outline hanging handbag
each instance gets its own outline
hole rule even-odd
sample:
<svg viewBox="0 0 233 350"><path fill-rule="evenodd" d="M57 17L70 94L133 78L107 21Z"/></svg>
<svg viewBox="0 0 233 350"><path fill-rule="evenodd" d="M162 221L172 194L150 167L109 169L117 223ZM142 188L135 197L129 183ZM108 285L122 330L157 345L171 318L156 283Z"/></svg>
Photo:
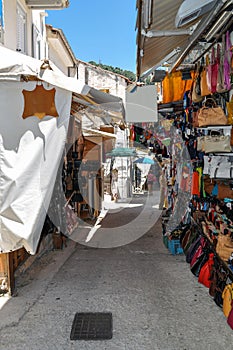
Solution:
<svg viewBox="0 0 233 350"><path fill-rule="evenodd" d="M196 171L194 171L192 175L191 193L192 195L196 195L196 196L200 197L199 179L199 173Z"/></svg>
<svg viewBox="0 0 233 350"><path fill-rule="evenodd" d="M203 147L206 154L207 153L231 152L232 150L230 143L230 139L231 139L229 135L214 135L216 136L210 135L208 135L204 137L204 143Z"/></svg>
<svg viewBox="0 0 233 350"><path fill-rule="evenodd" d="M231 179L233 178L233 163L232 165L229 161L228 163L219 163L217 167L216 167L214 171L214 176L212 177L216 178Z"/></svg>
<svg viewBox="0 0 233 350"><path fill-rule="evenodd" d="M233 301L232 303L232 307L227 319L227 321L228 325L232 328L230 329L233 329Z"/></svg>
<svg viewBox="0 0 233 350"><path fill-rule="evenodd" d="M204 146L205 136L198 136L197 139L197 151L202 152L204 152Z"/></svg>
<svg viewBox="0 0 233 350"><path fill-rule="evenodd" d="M214 253L210 253L209 256L208 260L202 267L199 274L198 278L198 282L202 284L208 288L210 288L211 281L210 278L212 270L212 268L214 263L213 256L214 258Z"/></svg>
<svg viewBox="0 0 233 350"><path fill-rule="evenodd" d="M200 110L198 116L198 122L200 127L204 126L215 125L226 125L227 123L227 119L225 114L223 110L220 106L217 106L216 102L211 98L207 98L204 105Z"/></svg>
<svg viewBox="0 0 233 350"><path fill-rule="evenodd" d="M186 230L186 231L184 235L181 234L180 241L180 242L182 249L184 248L189 240L192 233L192 231L193 230L190 229Z"/></svg>
<svg viewBox="0 0 233 350"><path fill-rule="evenodd" d="M222 309L223 304L222 293L226 285L226 282L228 278L228 274L222 267L222 265L217 257L214 257L214 264L212 267L211 275L210 278L210 282L211 280L209 291L209 295L213 297L213 299L217 306L221 307Z"/></svg>
<svg viewBox="0 0 233 350"><path fill-rule="evenodd" d="M186 255L189 249L193 242L197 239L198 235L198 232L197 234L196 230L193 229L191 235L190 235L188 240L184 246L183 249L184 254Z"/></svg>
<svg viewBox="0 0 233 350"><path fill-rule="evenodd" d="M203 170L203 175L210 175L211 167L211 165L212 157L204 155L203 158L204 163Z"/></svg>
<svg viewBox="0 0 233 350"><path fill-rule="evenodd" d="M220 258L225 261L229 261L228 260L233 251L233 241L230 236L221 234L219 234L217 238L216 251Z"/></svg>
<svg viewBox="0 0 233 350"><path fill-rule="evenodd" d="M225 51L225 35L223 35L222 40L222 51L220 45L218 42L217 49L217 56L219 63L217 81L217 87L216 89L218 93L221 93L226 91L224 84L224 58L223 54Z"/></svg>
<svg viewBox="0 0 233 350"><path fill-rule="evenodd" d="M192 265L192 267L190 263L190 271L197 277L199 276L201 268L205 264L208 259L209 254L209 250L205 247L204 247L201 254Z"/></svg>
<svg viewBox="0 0 233 350"><path fill-rule="evenodd" d="M230 312L232 308L233 294L233 283L231 284L227 284L224 289L222 294L223 302L223 312L226 317L228 317Z"/></svg>
<svg viewBox="0 0 233 350"><path fill-rule="evenodd" d="M201 238L202 238L199 234L195 241L191 244L187 252L186 257L186 262L190 264L194 255L198 248L201 244Z"/></svg>
<svg viewBox="0 0 233 350"><path fill-rule="evenodd" d="M211 90L209 90L207 82L207 72L206 67L203 66L202 68L201 75L201 96L206 96L211 94Z"/></svg>
<svg viewBox="0 0 233 350"><path fill-rule="evenodd" d="M199 109L197 110L193 110L191 115L192 117L192 126L195 127L199 127L198 119Z"/></svg>
<svg viewBox="0 0 233 350"><path fill-rule="evenodd" d="M204 254L204 250L206 246L207 242L206 238L202 237L201 236L200 244L197 249L193 255L193 256L190 263L190 267L192 270L192 268L196 263L199 258Z"/></svg>
<svg viewBox="0 0 233 350"><path fill-rule="evenodd" d="M215 54L215 48L213 45L212 49L211 58L211 92L214 93L216 92L217 85L218 69L219 63Z"/></svg>
<svg viewBox="0 0 233 350"><path fill-rule="evenodd" d="M200 64L198 63L194 78L191 90L191 96L192 102L196 102L197 103L203 100L203 97L201 95L201 83L200 68Z"/></svg>
<svg viewBox="0 0 233 350"><path fill-rule="evenodd" d="M229 182L220 180L218 180L216 181L217 191L216 198L220 200L225 200L223 199L228 198L233 199L233 191L230 186Z"/></svg>
<svg viewBox="0 0 233 350"><path fill-rule="evenodd" d="M225 51L224 58L224 86L226 90L230 90L231 88L231 60L232 56L231 47L230 35L229 31L227 31L225 39L226 39Z"/></svg>
<svg viewBox="0 0 233 350"><path fill-rule="evenodd" d="M212 192L215 185L215 182L208 176L204 176L204 190L207 194L211 195Z"/></svg>
<svg viewBox="0 0 233 350"><path fill-rule="evenodd" d="M210 61L209 55L207 53L206 58L206 79L209 92L210 90L211 92L211 70L212 72Z"/></svg>
<svg viewBox="0 0 233 350"><path fill-rule="evenodd" d="M214 155L216 156L204 156L208 158L208 161L206 161L206 164L208 162L208 165L204 166L206 171L208 166L208 175L211 177L209 178L215 178L216 176L216 169L220 167L223 168L227 167L228 164L230 164L229 161L229 157L225 156L218 156ZM204 163L206 159L207 158L204 158Z"/></svg>
<svg viewBox="0 0 233 350"><path fill-rule="evenodd" d="M228 123L229 125L233 125L233 95L232 93L231 100L228 102L226 102L226 106L227 112Z"/></svg>
<svg viewBox="0 0 233 350"><path fill-rule="evenodd" d="M185 225L187 226L183 227L182 231L179 238L180 244L182 244L182 242L186 235L189 230L190 232L190 225Z"/></svg>

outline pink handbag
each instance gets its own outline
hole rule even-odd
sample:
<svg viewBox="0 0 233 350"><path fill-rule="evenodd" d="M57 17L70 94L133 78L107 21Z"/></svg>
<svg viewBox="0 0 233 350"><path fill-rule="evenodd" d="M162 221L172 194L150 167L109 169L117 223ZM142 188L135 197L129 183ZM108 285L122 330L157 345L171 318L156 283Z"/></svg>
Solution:
<svg viewBox="0 0 233 350"><path fill-rule="evenodd" d="M214 93L216 92L217 85L218 71L219 64L218 60L216 56L215 48L213 47L212 46L211 61L211 92Z"/></svg>

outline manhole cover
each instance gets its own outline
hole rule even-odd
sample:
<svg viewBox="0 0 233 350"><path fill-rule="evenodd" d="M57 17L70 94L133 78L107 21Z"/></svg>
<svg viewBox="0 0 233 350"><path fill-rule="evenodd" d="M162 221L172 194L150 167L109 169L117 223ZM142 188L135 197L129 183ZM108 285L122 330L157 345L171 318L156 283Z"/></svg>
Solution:
<svg viewBox="0 0 233 350"><path fill-rule="evenodd" d="M112 338L112 313L76 313L74 319L72 326L70 337L71 340L103 340Z"/></svg>

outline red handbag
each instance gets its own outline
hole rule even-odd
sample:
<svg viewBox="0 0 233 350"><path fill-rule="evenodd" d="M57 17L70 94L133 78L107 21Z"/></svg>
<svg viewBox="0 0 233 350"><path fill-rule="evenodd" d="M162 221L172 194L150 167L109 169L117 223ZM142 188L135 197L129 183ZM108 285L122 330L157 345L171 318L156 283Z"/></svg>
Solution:
<svg viewBox="0 0 233 350"><path fill-rule="evenodd" d="M210 278L212 270L212 269L214 262L213 257L214 259L214 254L210 252L208 261L203 265L200 271L199 277L198 278L198 282L202 284L208 288L210 288L211 282Z"/></svg>
<svg viewBox="0 0 233 350"><path fill-rule="evenodd" d="M192 189L191 191L192 195L198 195L196 196L200 197L199 182L199 173L196 171L194 171L192 175Z"/></svg>

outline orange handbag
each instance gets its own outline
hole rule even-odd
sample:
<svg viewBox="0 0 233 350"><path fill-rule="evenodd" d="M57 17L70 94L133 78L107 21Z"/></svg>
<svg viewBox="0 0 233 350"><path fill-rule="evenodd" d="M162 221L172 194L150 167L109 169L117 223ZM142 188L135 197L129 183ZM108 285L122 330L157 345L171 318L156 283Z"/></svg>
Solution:
<svg viewBox="0 0 233 350"><path fill-rule="evenodd" d="M223 302L223 312L226 317L228 317L230 312L232 308L233 294L233 284L227 284L224 289L222 294Z"/></svg>
<svg viewBox="0 0 233 350"><path fill-rule="evenodd" d="M207 80L207 78L206 73L207 75L206 69L204 66L201 73L201 96L206 96L211 94L211 92L208 87Z"/></svg>

